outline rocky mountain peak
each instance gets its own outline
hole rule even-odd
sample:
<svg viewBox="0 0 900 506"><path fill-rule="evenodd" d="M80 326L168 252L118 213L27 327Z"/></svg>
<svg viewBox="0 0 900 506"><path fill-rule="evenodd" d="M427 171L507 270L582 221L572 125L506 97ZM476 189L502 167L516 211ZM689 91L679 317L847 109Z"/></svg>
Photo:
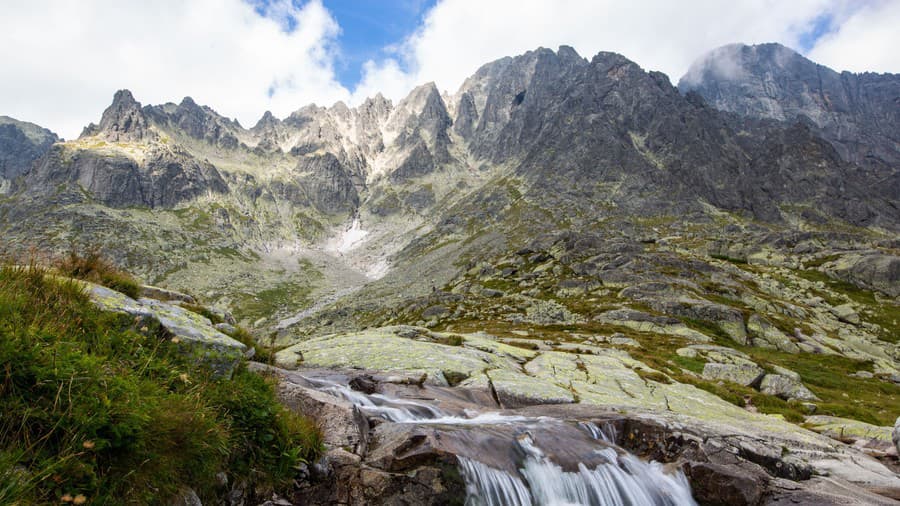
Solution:
<svg viewBox="0 0 900 506"><path fill-rule="evenodd" d="M802 121L810 124L835 147L845 160L881 168L895 166L900 160L900 109L896 105L900 100L900 74L856 74L848 72L839 73L827 67L815 63L783 45L770 43L751 46L739 44L728 45L713 50L694 63L677 85L682 92L696 92L715 108L749 117L791 122ZM883 107L893 102L894 107Z"/></svg>
<svg viewBox="0 0 900 506"><path fill-rule="evenodd" d="M280 120L275 117L272 112L267 110L256 124L251 130L262 130L268 128L272 128L281 123Z"/></svg>
<svg viewBox="0 0 900 506"><path fill-rule="evenodd" d="M27 172L30 168L33 162L49 150L52 144L60 140L57 135L49 130L34 124L17 120L6 116L0 116L0 194L4 193L3 179L12 179Z"/></svg>
<svg viewBox="0 0 900 506"><path fill-rule="evenodd" d="M137 102L129 90L124 89L116 92L112 103L103 113L97 132L108 140L116 142L123 141L139 141L147 137L155 137L154 133L150 130L148 121L141 108L141 104Z"/></svg>

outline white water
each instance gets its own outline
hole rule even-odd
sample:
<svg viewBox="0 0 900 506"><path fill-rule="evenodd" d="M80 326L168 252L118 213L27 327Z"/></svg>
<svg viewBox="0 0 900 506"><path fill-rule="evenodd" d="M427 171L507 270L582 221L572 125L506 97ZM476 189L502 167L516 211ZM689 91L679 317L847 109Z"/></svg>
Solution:
<svg viewBox="0 0 900 506"><path fill-rule="evenodd" d="M527 456L520 471L522 478L464 457L458 457L467 487L467 506L530 506L535 505L558 506L593 505L626 506L670 506L695 505L686 479L682 473L671 475L664 472L661 464L654 462L646 463L629 454L621 455L612 447L595 450L608 462L591 469L579 462L577 472L567 472L547 458L527 434L516 440ZM603 436L595 439L610 440L608 436L593 424L584 424L591 432Z"/></svg>
<svg viewBox="0 0 900 506"><path fill-rule="evenodd" d="M381 394L363 394L337 382L319 379L307 379L322 391L351 402L367 415L380 417L394 423L461 425L487 425L514 424L523 431L509 444L517 446L525 455L517 474L497 469L466 456L457 456L467 492L466 506L577 506L581 505L640 506L695 506L687 480L682 472L666 473L660 463L644 462L632 455L611 446L615 440L615 432L612 426L599 427L591 422L579 423L579 427L596 440L602 441L594 452L606 462L592 469L579 462L577 471L566 471L553 461L536 445L529 432L529 428L554 419L504 415L499 413L468 412L463 416L452 415L426 403L388 397Z"/></svg>

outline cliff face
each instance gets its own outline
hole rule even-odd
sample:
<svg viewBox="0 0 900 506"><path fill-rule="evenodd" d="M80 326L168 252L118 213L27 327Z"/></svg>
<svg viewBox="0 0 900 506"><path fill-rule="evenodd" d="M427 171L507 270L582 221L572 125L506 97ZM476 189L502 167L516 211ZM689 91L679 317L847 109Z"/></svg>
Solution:
<svg viewBox="0 0 900 506"><path fill-rule="evenodd" d="M764 44L755 46L731 45L716 49L699 59L679 82L679 88L684 92L695 91L715 108L744 116L790 122L803 121L832 143L845 160L873 167L897 166L900 158L900 74L887 74L838 72L813 62L780 44Z"/></svg>
<svg viewBox="0 0 900 506"><path fill-rule="evenodd" d="M48 130L33 124L20 121L4 116L0 116L0 186L3 186L3 180L12 180L30 170L34 161L44 155L53 143L59 140L55 134Z"/></svg>

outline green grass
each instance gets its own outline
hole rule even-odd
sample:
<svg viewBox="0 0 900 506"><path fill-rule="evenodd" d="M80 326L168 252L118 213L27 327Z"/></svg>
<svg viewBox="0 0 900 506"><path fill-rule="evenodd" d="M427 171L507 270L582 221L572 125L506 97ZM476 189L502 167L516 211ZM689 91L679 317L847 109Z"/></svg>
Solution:
<svg viewBox="0 0 900 506"><path fill-rule="evenodd" d="M0 504L57 504L64 495L83 496L92 504L166 504L181 487L193 487L205 502L217 502L226 491L217 489L215 473L226 472L232 482L246 480L258 496L290 486L296 465L317 458L322 449L319 431L310 422L278 405L271 381L239 367L231 380L216 378L183 357L152 323L97 310L76 283L61 281L33 265L29 270L0 265L0 412Z"/></svg>
<svg viewBox="0 0 900 506"><path fill-rule="evenodd" d="M295 308L302 307L308 303L308 297L311 291L311 286L294 282L281 282L268 289L262 290L254 294L247 294L238 297L235 303L235 312L239 320L247 320L251 321L264 317L270 317L287 308Z"/></svg>
<svg viewBox="0 0 900 506"><path fill-rule="evenodd" d="M747 347L735 347L751 356L753 360L761 365L780 365L799 373L804 384L823 401L816 403L819 409L816 413L849 418L881 426L892 426L900 409L900 386L876 378L870 379L857 378L849 375L862 370L871 370L871 363L833 355L820 355L805 353L790 354L768 349Z"/></svg>
<svg viewBox="0 0 900 506"><path fill-rule="evenodd" d="M210 320L213 325L225 322L224 321L221 316L221 315L200 304L182 303L181 306L185 309L205 317Z"/></svg>
<svg viewBox="0 0 900 506"><path fill-rule="evenodd" d="M96 249L81 253L74 250L55 262L54 267L63 275L92 282L106 286L134 298L138 298L141 285L133 276L119 269L106 259Z"/></svg>

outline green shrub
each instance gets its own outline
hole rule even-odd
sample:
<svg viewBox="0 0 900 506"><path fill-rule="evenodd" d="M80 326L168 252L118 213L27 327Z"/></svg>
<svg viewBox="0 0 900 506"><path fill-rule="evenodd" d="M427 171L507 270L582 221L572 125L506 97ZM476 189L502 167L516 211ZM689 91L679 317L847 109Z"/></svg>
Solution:
<svg viewBox="0 0 900 506"><path fill-rule="evenodd" d="M93 504L166 504L182 487L193 487L203 499L213 502L225 491L215 489L215 474L222 471L260 490L276 490L289 483L295 465L318 456L321 449L320 433L310 422L286 410L276 401L272 383L241 368L231 381L217 378L184 358L156 327L124 315L99 312L76 283L62 281L35 267L25 269L3 266L0 270L0 406L0 504L58 503L63 495L83 496Z"/></svg>

